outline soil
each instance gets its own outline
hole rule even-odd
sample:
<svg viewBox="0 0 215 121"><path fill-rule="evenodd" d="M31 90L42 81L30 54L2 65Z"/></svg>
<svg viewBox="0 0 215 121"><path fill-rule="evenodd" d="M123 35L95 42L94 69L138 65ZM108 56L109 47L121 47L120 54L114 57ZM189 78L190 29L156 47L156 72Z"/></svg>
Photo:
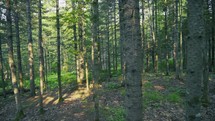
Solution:
<svg viewBox="0 0 215 121"><path fill-rule="evenodd" d="M68 86L63 89L63 94L64 101L60 103L57 102L57 90L51 91L47 91L43 96L44 110L45 110L44 114L39 114L38 96L33 97L29 97L30 93L26 93L21 97L25 116L21 121L93 121L94 114L93 101L93 94L91 90L86 90L85 87L81 86L75 89ZM184 109L183 102L179 103L173 103L165 101L159 101L157 102L152 102L144 106L143 119L145 121L185 121L184 116L185 114ZM100 113L101 121L107 121L112 120L108 117L113 114L107 114L104 109L108 107L123 107L124 98L123 93L124 87L120 85L120 81L114 80L110 82L104 82L100 85L99 94L99 103L101 111ZM148 81L152 83L153 89L165 94L171 93L170 92L167 87L178 88L184 88L184 84L182 80L176 80L171 77L159 76L151 75L147 75L145 79L143 80L143 84ZM6 99L0 96L0 121L10 121L14 120L15 114L15 104L13 95L9 95ZM206 108L202 107L202 121L215 121L215 93L215 78L212 77L210 81L210 105ZM114 121L120 121L123 119L111 119ZM115 84L115 86L107 86L111 84Z"/></svg>

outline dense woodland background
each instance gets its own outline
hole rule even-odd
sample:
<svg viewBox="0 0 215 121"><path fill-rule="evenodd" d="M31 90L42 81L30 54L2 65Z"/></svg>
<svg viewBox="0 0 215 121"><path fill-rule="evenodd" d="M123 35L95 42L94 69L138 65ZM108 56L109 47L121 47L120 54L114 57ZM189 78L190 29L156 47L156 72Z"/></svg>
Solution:
<svg viewBox="0 0 215 121"><path fill-rule="evenodd" d="M89 120L100 121L139 121L144 120L148 121L152 120L171 121L198 121L202 120L207 121L214 121L215 117L214 113L215 109L215 37L215 0L209 0L94 0L2 0L0 4L0 75L1 79L0 84L0 120L4 121L15 120L39 120L43 121L48 120L85 121Z"/></svg>

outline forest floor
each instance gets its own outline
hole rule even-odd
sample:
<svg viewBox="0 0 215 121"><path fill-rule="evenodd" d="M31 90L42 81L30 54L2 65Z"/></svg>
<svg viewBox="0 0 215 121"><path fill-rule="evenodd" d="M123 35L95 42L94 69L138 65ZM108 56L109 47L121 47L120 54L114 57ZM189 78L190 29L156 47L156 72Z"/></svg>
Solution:
<svg viewBox="0 0 215 121"><path fill-rule="evenodd" d="M57 90L52 91L48 91L43 95L44 101L43 99L45 113L42 115L39 114L38 96L33 97L29 97L29 93L25 93L22 97L22 102L24 110L25 116L21 121L93 121L94 112L93 101L93 96L91 91L87 91L84 87L75 88L71 86L63 87L63 96L64 100L61 104L57 102ZM184 95L185 97L184 83L183 81L174 79L172 76L166 76L159 74L146 74L143 83L143 105L144 111L143 113L144 117L143 121L184 121ZM110 80L112 81L104 82L99 86L102 87L98 90L99 94L100 113L101 121L123 121L125 112L123 105L125 90L118 79L119 78L114 78ZM0 121L9 121L14 120L15 114L15 107L14 96L11 95L4 99L0 96ZM202 121L215 121L215 115L215 76L210 76L210 98L211 102L208 108L202 108Z"/></svg>

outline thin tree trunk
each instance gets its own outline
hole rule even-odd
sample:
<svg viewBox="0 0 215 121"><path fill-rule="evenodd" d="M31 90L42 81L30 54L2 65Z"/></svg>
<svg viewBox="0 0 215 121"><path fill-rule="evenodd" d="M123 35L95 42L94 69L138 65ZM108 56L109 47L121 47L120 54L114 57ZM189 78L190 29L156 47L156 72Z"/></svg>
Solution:
<svg viewBox="0 0 215 121"><path fill-rule="evenodd" d="M124 9L122 7L122 0L117 0L120 2L118 3L119 9L119 15L120 29L120 59L121 63L120 61L121 65L121 74L124 75L124 67L123 52L123 48L124 34L124 23L123 25L124 17Z"/></svg>
<svg viewBox="0 0 215 121"><path fill-rule="evenodd" d="M35 96L35 88L34 73L34 67L33 60L34 62L33 51L33 44L32 35L32 31L31 16L31 4L30 6L31 0L26 0L27 13L27 17L28 31L28 45L29 61L29 68L30 84L30 92L31 90L30 94L32 97Z"/></svg>
<svg viewBox="0 0 215 121"><path fill-rule="evenodd" d="M165 6L165 36L166 48L165 52L166 60L166 75L169 75L169 50L168 52L169 48L168 41L168 37L167 28L168 30L167 25L167 6ZM165 0L165 4L166 2L166 0Z"/></svg>
<svg viewBox="0 0 215 121"><path fill-rule="evenodd" d="M38 24L39 29L38 33L39 41L38 39L39 51L39 63L40 61L39 65L40 81L40 86L39 97L40 113L43 113L43 99L42 94L43 96L44 81L45 76L44 75L44 60L43 47L42 32L42 8L41 0L39 0L38 6L39 10L38 15L39 26Z"/></svg>
<svg viewBox="0 0 215 121"><path fill-rule="evenodd" d="M5 99L6 98L6 94L5 85L4 72L3 66L3 62L2 49L2 37L0 33L0 66L1 74L2 86L2 90L3 88L2 92Z"/></svg>
<svg viewBox="0 0 215 121"><path fill-rule="evenodd" d="M110 40L109 27L109 15L110 13L108 9L108 14L106 23L107 33L107 41L108 39L107 46L107 50L108 56L107 54L108 60L107 58L108 64L108 79L112 78L111 77L111 66L110 53Z"/></svg>
<svg viewBox="0 0 215 121"><path fill-rule="evenodd" d="M56 0L56 19L57 35L57 68L58 84L58 102L62 102L63 101L62 94L61 78L61 55L60 57L61 53L61 49L60 46L61 48L60 37L60 26L59 11L59 0Z"/></svg>
<svg viewBox="0 0 215 121"><path fill-rule="evenodd" d="M23 78L22 63L21 53L20 46L20 40L19 25L19 18L18 9L17 0L14 1L15 5L15 21L16 35L17 52L17 56L18 68L19 81L19 85L20 93L23 93Z"/></svg>
<svg viewBox="0 0 215 121"><path fill-rule="evenodd" d="M145 22L144 24L145 20L144 22L145 17L144 14L144 10L145 6L144 8L145 3L144 5L144 0L141 0L142 6L142 23L141 21L142 25L142 47L143 53L142 51L143 57L143 61L145 59L145 40L144 42L145 38ZM143 73L144 71L144 66L143 68ZM143 63L144 63L145 62L143 62Z"/></svg>
<svg viewBox="0 0 215 121"><path fill-rule="evenodd" d="M178 34L179 36L178 27L178 2L180 1L176 0L175 1L175 20L174 25L175 23L174 28L174 49L175 63L176 72L175 77L176 79L180 79L181 77L181 72L180 68L179 64L180 65L179 46L179 38Z"/></svg>
<svg viewBox="0 0 215 121"><path fill-rule="evenodd" d="M12 24L11 11L11 7L10 0L5 1L8 3L6 3L7 9L7 36L8 40L7 44L9 49L8 50L9 65L11 73L13 89L15 98L16 108L16 120L20 120L24 115L21 102L20 100L20 96L18 87L18 83L16 77L16 73L14 60L13 51L12 29Z"/></svg>
<svg viewBox="0 0 215 121"><path fill-rule="evenodd" d="M116 26L117 28L116 17L116 0L114 0L114 43L115 47L114 45L115 51L115 69L117 72L118 66L118 62L117 64L118 58L118 54L117 49L118 51L117 46L117 32L116 28L117 30Z"/></svg>

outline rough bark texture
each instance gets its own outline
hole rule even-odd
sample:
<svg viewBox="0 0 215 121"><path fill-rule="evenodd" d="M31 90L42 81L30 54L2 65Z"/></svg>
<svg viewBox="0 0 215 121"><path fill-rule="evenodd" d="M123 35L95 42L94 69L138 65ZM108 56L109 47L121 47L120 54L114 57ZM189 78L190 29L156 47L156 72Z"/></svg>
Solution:
<svg viewBox="0 0 215 121"><path fill-rule="evenodd" d="M119 8L119 15L120 29L120 54L121 68L121 73L124 74L124 68L123 53L123 47L124 33L124 23L123 25L124 17L124 9L122 7L123 3L122 0L119 0L119 4L118 2Z"/></svg>
<svg viewBox="0 0 215 121"><path fill-rule="evenodd" d="M62 93L61 78L61 55L60 57L61 53L60 48L61 47L60 42L60 27L59 12L59 0L56 0L56 19L57 35L57 68L58 84L58 100L60 103L63 99L62 97Z"/></svg>
<svg viewBox="0 0 215 121"><path fill-rule="evenodd" d="M10 0L5 1L7 2L7 30L7 36L8 40L7 44L9 49L8 50L9 67L10 67L12 83L13 87L14 97L15 95L16 110L17 116L16 114L16 119L20 120L18 119L20 118L24 115L23 112L21 103L20 98L18 87L18 83L16 77L16 73L14 59L13 52L13 48L12 31L12 26L11 9Z"/></svg>
<svg viewBox="0 0 215 121"><path fill-rule="evenodd" d="M2 86L2 90L3 88L2 92L5 99L6 98L6 94L5 85L4 72L3 66L3 62L2 49L2 42L1 33L0 36L0 68L1 74Z"/></svg>
<svg viewBox="0 0 215 121"><path fill-rule="evenodd" d="M78 9L79 13L78 18L78 30L79 44L78 59L78 77L79 75L78 81L77 79L78 84L83 84L84 78L84 54L85 56L84 49L84 33L83 18L83 14L84 14L82 9L83 5L81 2L78 5Z"/></svg>
<svg viewBox="0 0 215 121"><path fill-rule="evenodd" d="M203 76L203 69L204 39L204 33L203 4L203 0L188 0L188 27L189 33L187 43L187 66L186 87L186 120L189 121L199 121L201 120L201 116L200 112L201 106L202 86Z"/></svg>
<svg viewBox="0 0 215 121"><path fill-rule="evenodd" d="M39 60L40 64L39 62L40 67L39 65L40 80L40 87L39 96L40 112L43 113L43 99L42 94L43 96L44 81L45 76L44 75L44 58L43 54L44 56L43 51L42 32L42 12L41 14L42 7L41 0L39 0L38 6L39 10L38 14L39 24L38 38L39 40L38 39L39 51Z"/></svg>
<svg viewBox="0 0 215 121"><path fill-rule="evenodd" d="M174 28L174 50L175 66L176 72L175 77L176 79L180 79L181 74L180 65L180 60L179 56L180 58L179 51L179 39L178 24L178 5L179 1L177 0L175 0L175 13Z"/></svg>
<svg viewBox="0 0 215 121"><path fill-rule="evenodd" d="M19 25L19 20L18 7L17 2L18 4L17 0L14 1L15 5L15 22L16 36L17 51L17 56L18 68L19 82L19 87L21 94L23 91L23 78L22 63L21 53L20 46L20 40Z"/></svg>
<svg viewBox="0 0 215 121"><path fill-rule="evenodd" d="M100 72L99 67L100 67L99 64L99 54L98 50L99 51L98 45L99 43L98 38L98 34L99 22L98 24L99 19L99 15L98 12L99 14L98 5L98 0L93 0L92 3L92 35L93 39L92 56L93 74L94 88L94 97L93 95L94 103L95 112L94 115L94 119L95 121L99 121L99 104L97 88L98 88L99 74L99 70Z"/></svg>
<svg viewBox="0 0 215 121"><path fill-rule="evenodd" d="M125 73L125 77L126 95L125 100L126 116L126 120L129 121L141 121L142 119L142 75L141 77L142 71L142 56L141 37L140 26L139 5L139 0L124 0L126 1L122 1L123 5L121 9L124 9L124 14L125 20L123 21L125 32L123 45L124 49Z"/></svg>
<svg viewBox="0 0 215 121"><path fill-rule="evenodd" d="M34 61L33 56L33 44L32 35L32 31L31 16L31 4L30 6L31 0L26 0L27 5L26 3L27 10L26 8L27 12L27 17L28 33L28 45L29 61L29 68L30 84L30 91L31 89L30 94L31 96L35 96L35 89L34 74L34 68L33 59Z"/></svg>

